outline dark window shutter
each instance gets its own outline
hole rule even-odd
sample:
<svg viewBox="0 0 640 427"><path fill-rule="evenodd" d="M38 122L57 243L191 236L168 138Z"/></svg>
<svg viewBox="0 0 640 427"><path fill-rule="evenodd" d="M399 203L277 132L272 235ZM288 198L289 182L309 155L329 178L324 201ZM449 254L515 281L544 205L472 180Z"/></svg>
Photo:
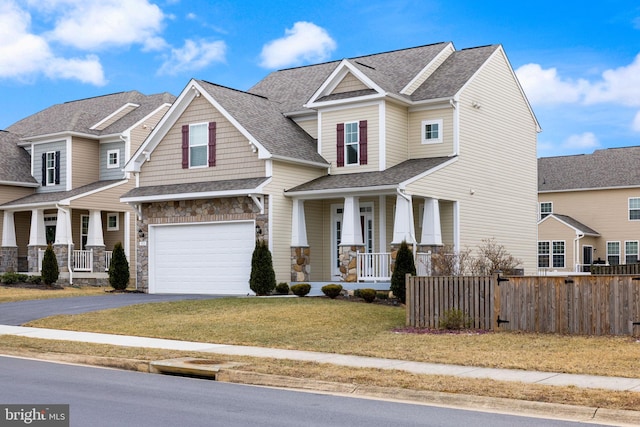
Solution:
<svg viewBox="0 0 640 427"><path fill-rule="evenodd" d="M41 171L42 177L41 185L44 186L47 184L46 179L46 153L43 153L42 156L42 167Z"/></svg>
<svg viewBox="0 0 640 427"><path fill-rule="evenodd" d="M345 146L344 145L344 123L338 123L337 126L337 167L343 167L344 165Z"/></svg>
<svg viewBox="0 0 640 427"><path fill-rule="evenodd" d="M189 125L183 125L182 128L182 168L186 170L189 166Z"/></svg>
<svg viewBox="0 0 640 427"><path fill-rule="evenodd" d="M55 184L60 184L60 151L56 151L55 154Z"/></svg>
<svg viewBox="0 0 640 427"><path fill-rule="evenodd" d="M209 129L208 136L208 164L210 168L216 165L216 122L209 122L208 131Z"/></svg>
<svg viewBox="0 0 640 427"><path fill-rule="evenodd" d="M367 120L363 120L359 122L359 145L360 165L366 165L368 160L367 159Z"/></svg>

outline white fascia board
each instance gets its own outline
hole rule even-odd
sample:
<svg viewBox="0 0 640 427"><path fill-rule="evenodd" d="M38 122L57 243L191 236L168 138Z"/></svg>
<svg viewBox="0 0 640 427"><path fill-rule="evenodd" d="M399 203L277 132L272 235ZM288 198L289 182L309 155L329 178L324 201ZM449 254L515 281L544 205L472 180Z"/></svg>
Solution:
<svg viewBox="0 0 640 427"><path fill-rule="evenodd" d="M167 112L126 164L124 168L125 172L139 172L142 164L147 160L146 153L152 153L162 139L168 132L187 107L196 96L195 86L197 83L192 78L179 96Z"/></svg>
<svg viewBox="0 0 640 427"><path fill-rule="evenodd" d="M424 172L409 179L401 183L400 183L399 187L403 189L407 186L419 180L448 166L458 161L458 157L456 156L445 162Z"/></svg>
<svg viewBox="0 0 640 427"><path fill-rule="evenodd" d="M269 160L276 160L289 163L306 165L319 168L325 169L330 168L331 165L328 163L322 163L303 160L282 156L272 155Z"/></svg>
<svg viewBox="0 0 640 427"><path fill-rule="evenodd" d="M50 201L48 202L43 202L23 204L13 205L3 205L1 210L9 211L13 210L18 211L24 211L37 208L51 208L57 205L67 205L69 204L62 201Z"/></svg>
<svg viewBox="0 0 640 427"><path fill-rule="evenodd" d="M549 215L537 222L538 226L543 222L549 218L553 218L554 219L558 222L575 231L576 235L580 235L592 237L599 237L602 235L595 233L597 234L585 232L584 231L577 228L554 215L553 214L549 214Z"/></svg>
<svg viewBox="0 0 640 427"><path fill-rule="evenodd" d="M326 102L317 103L316 100L325 94L331 92L350 71L353 74L366 86L378 92L378 96L383 96L386 94L384 90L368 77L364 74L347 59L343 59L321 86L311 97L307 103L303 106L306 108L313 108L325 105Z"/></svg>
<svg viewBox="0 0 640 427"><path fill-rule="evenodd" d="M263 194L262 185L254 189L236 190L218 191L187 193L178 193L174 194L132 197L120 198L120 201L124 203L146 203L181 200L188 200L209 199L225 197L250 196L248 195Z"/></svg>
<svg viewBox="0 0 640 427"><path fill-rule="evenodd" d="M60 132L49 134L39 135L32 137L27 137L21 138L21 142L17 145L23 147L27 146L43 144L53 142L57 142L65 140L71 137L78 137L90 139L98 140L106 137L92 134L88 134L79 132Z"/></svg>
<svg viewBox="0 0 640 427"><path fill-rule="evenodd" d="M409 112L423 111L433 109L437 109L451 105L452 100L455 100L455 97L446 97L442 98L431 99L418 101L413 102L411 107L409 107Z"/></svg>
<svg viewBox="0 0 640 427"><path fill-rule="evenodd" d="M21 187L31 187L36 188L40 186L40 184L38 183L28 183L13 181L0 181L0 185L12 186Z"/></svg>
<svg viewBox="0 0 640 427"><path fill-rule="evenodd" d="M292 192L288 191L283 192L285 196L294 197L307 200L316 199L325 199L329 197L361 196L374 194L378 195L391 194L396 194L398 186L394 184L392 185L349 188L349 187L334 189L299 191Z"/></svg>
<svg viewBox="0 0 640 427"><path fill-rule="evenodd" d="M91 131L98 128L104 123L111 119L111 118L115 116L125 109L130 108L134 109L140 107L140 105L139 104L131 103L127 103L117 109L106 117L101 120L97 123L90 127Z"/></svg>
<svg viewBox="0 0 640 427"><path fill-rule="evenodd" d="M639 189L640 185L631 185L627 186L615 186L603 187L581 188L570 189L550 190L539 190L537 194L541 194L564 193L571 192L594 191L606 190L629 189Z"/></svg>

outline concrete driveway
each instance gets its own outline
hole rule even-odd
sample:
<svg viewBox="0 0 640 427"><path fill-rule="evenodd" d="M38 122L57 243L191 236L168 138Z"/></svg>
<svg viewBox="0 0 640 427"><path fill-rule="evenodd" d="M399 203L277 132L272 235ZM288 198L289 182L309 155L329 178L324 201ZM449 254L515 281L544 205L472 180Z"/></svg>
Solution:
<svg viewBox="0 0 640 427"><path fill-rule="evenodd" d="M185 300L208 299L224 297L213 295L190 295L129 293L116 293L106 295L65 298L58 298L4 303L0 303L0 325L6 325L19 326L30 321L58 314L75 314L137 304Z"/></svg>

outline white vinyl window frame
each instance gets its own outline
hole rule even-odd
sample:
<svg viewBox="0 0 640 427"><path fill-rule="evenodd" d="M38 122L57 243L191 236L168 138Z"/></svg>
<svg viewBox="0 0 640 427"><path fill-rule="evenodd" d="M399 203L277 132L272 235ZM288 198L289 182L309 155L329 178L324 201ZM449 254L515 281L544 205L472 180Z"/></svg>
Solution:
<svg viewBox="0 0 640 427"><path fill-rule="evenodd" d="M553 202L540 202L539 205L539 215L540 219L542 219L549 215L553 213Z"/></svg>
<svg viewBox="0 0 640 427"><path fill-rule="evenodd" d="M107 216L107 231L118 231L119 229L119 214L117 213L108 213Z"/></svg>
<svg viewBox="0 0 640 427"><path fill-rule="evenodd" d="M81 215L80 228L80 234L81 238L80 241L81 245L80 249L85 251L86 242L88 238L89 220L89 215Z"/></svg>
<svg viewBox="0 0 640 427"><path fill-rule="evenodd" d="M621 248L620 241L607 241L606 244L607 251L606 256L607 261L609 265L619 265L621 260Z"/></svg>
<svg viewBox="0 0 640 427"><path fill-rule="evenodd" d="M209 145L208 147L209 135L209 124L206 122L202 123L189 124L189 168L197 168L208 167L208 159L209 153L208 154Z"/></svg>
<svg viewBox="0 0 640 427"><path fill-rule="evenodd" d="M625 241L625 264L633 264L638 263L639 255L639 241L635 240L636 241Z"/></svg>
<svg viewBox="0 0 640 427"><path fill-rule="evenodd" d="M55 151L46 152L45 159L46 165L45 163L46 173L46 181L45 185L48 186L55 185L56 158Z"/></svg>
<svg viewBox="0 0 640 427"><path fill-rule="evenodd" d="M435 120L423 120L421 123L421 132L422 144L434 144L443 142L443 119L437 119Z"/></svg>
<svg viewBox="0 0 640 427"><path fill-rule="evenodd" d="M566 242L563 240L554 240L552 241L538 241L538 268L565 268L566 264Z"/></svg>
<svg viewBox="0 0 640 427"><path fill-rule="evenodd" d="M633 197L628 199L628 211L629 209L628 219L631 221L636 221L640 220L640 198L638 197Z"/></svg>
<svg viewBox="0 0 640 427"><path fill-rule="evenodd" d="M120 165L120 150L118 149L107 150L107 169L111 169L118 168Z"/></svg>
<svg viewBox="0 0 640 427"><path fill-rule="evenodd" d="M360 139L359 122L346 122L344 125L344 162L346 166L353 165L359 165L360 159Z"/></svg>

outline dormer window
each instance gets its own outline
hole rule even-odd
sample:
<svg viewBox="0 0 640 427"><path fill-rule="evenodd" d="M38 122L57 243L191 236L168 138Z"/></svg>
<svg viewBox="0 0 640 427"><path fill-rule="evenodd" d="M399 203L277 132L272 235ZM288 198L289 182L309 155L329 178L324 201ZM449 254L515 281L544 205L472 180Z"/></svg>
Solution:
<svg viewBox="0 0 640 427"><path fill-rule="evenodd" d="M51 152L42 153L42 180L41 184L44 186L48 186L55 185L60 183L60 151L49 151Z"/></svg>
<svg viewBox="0 0 640 427"><path fill-rule="evenodd" d="M426 120L422 121L422 143L425 144L441 143L443 141L442 136L442 118L437 120Z"/></svg>

